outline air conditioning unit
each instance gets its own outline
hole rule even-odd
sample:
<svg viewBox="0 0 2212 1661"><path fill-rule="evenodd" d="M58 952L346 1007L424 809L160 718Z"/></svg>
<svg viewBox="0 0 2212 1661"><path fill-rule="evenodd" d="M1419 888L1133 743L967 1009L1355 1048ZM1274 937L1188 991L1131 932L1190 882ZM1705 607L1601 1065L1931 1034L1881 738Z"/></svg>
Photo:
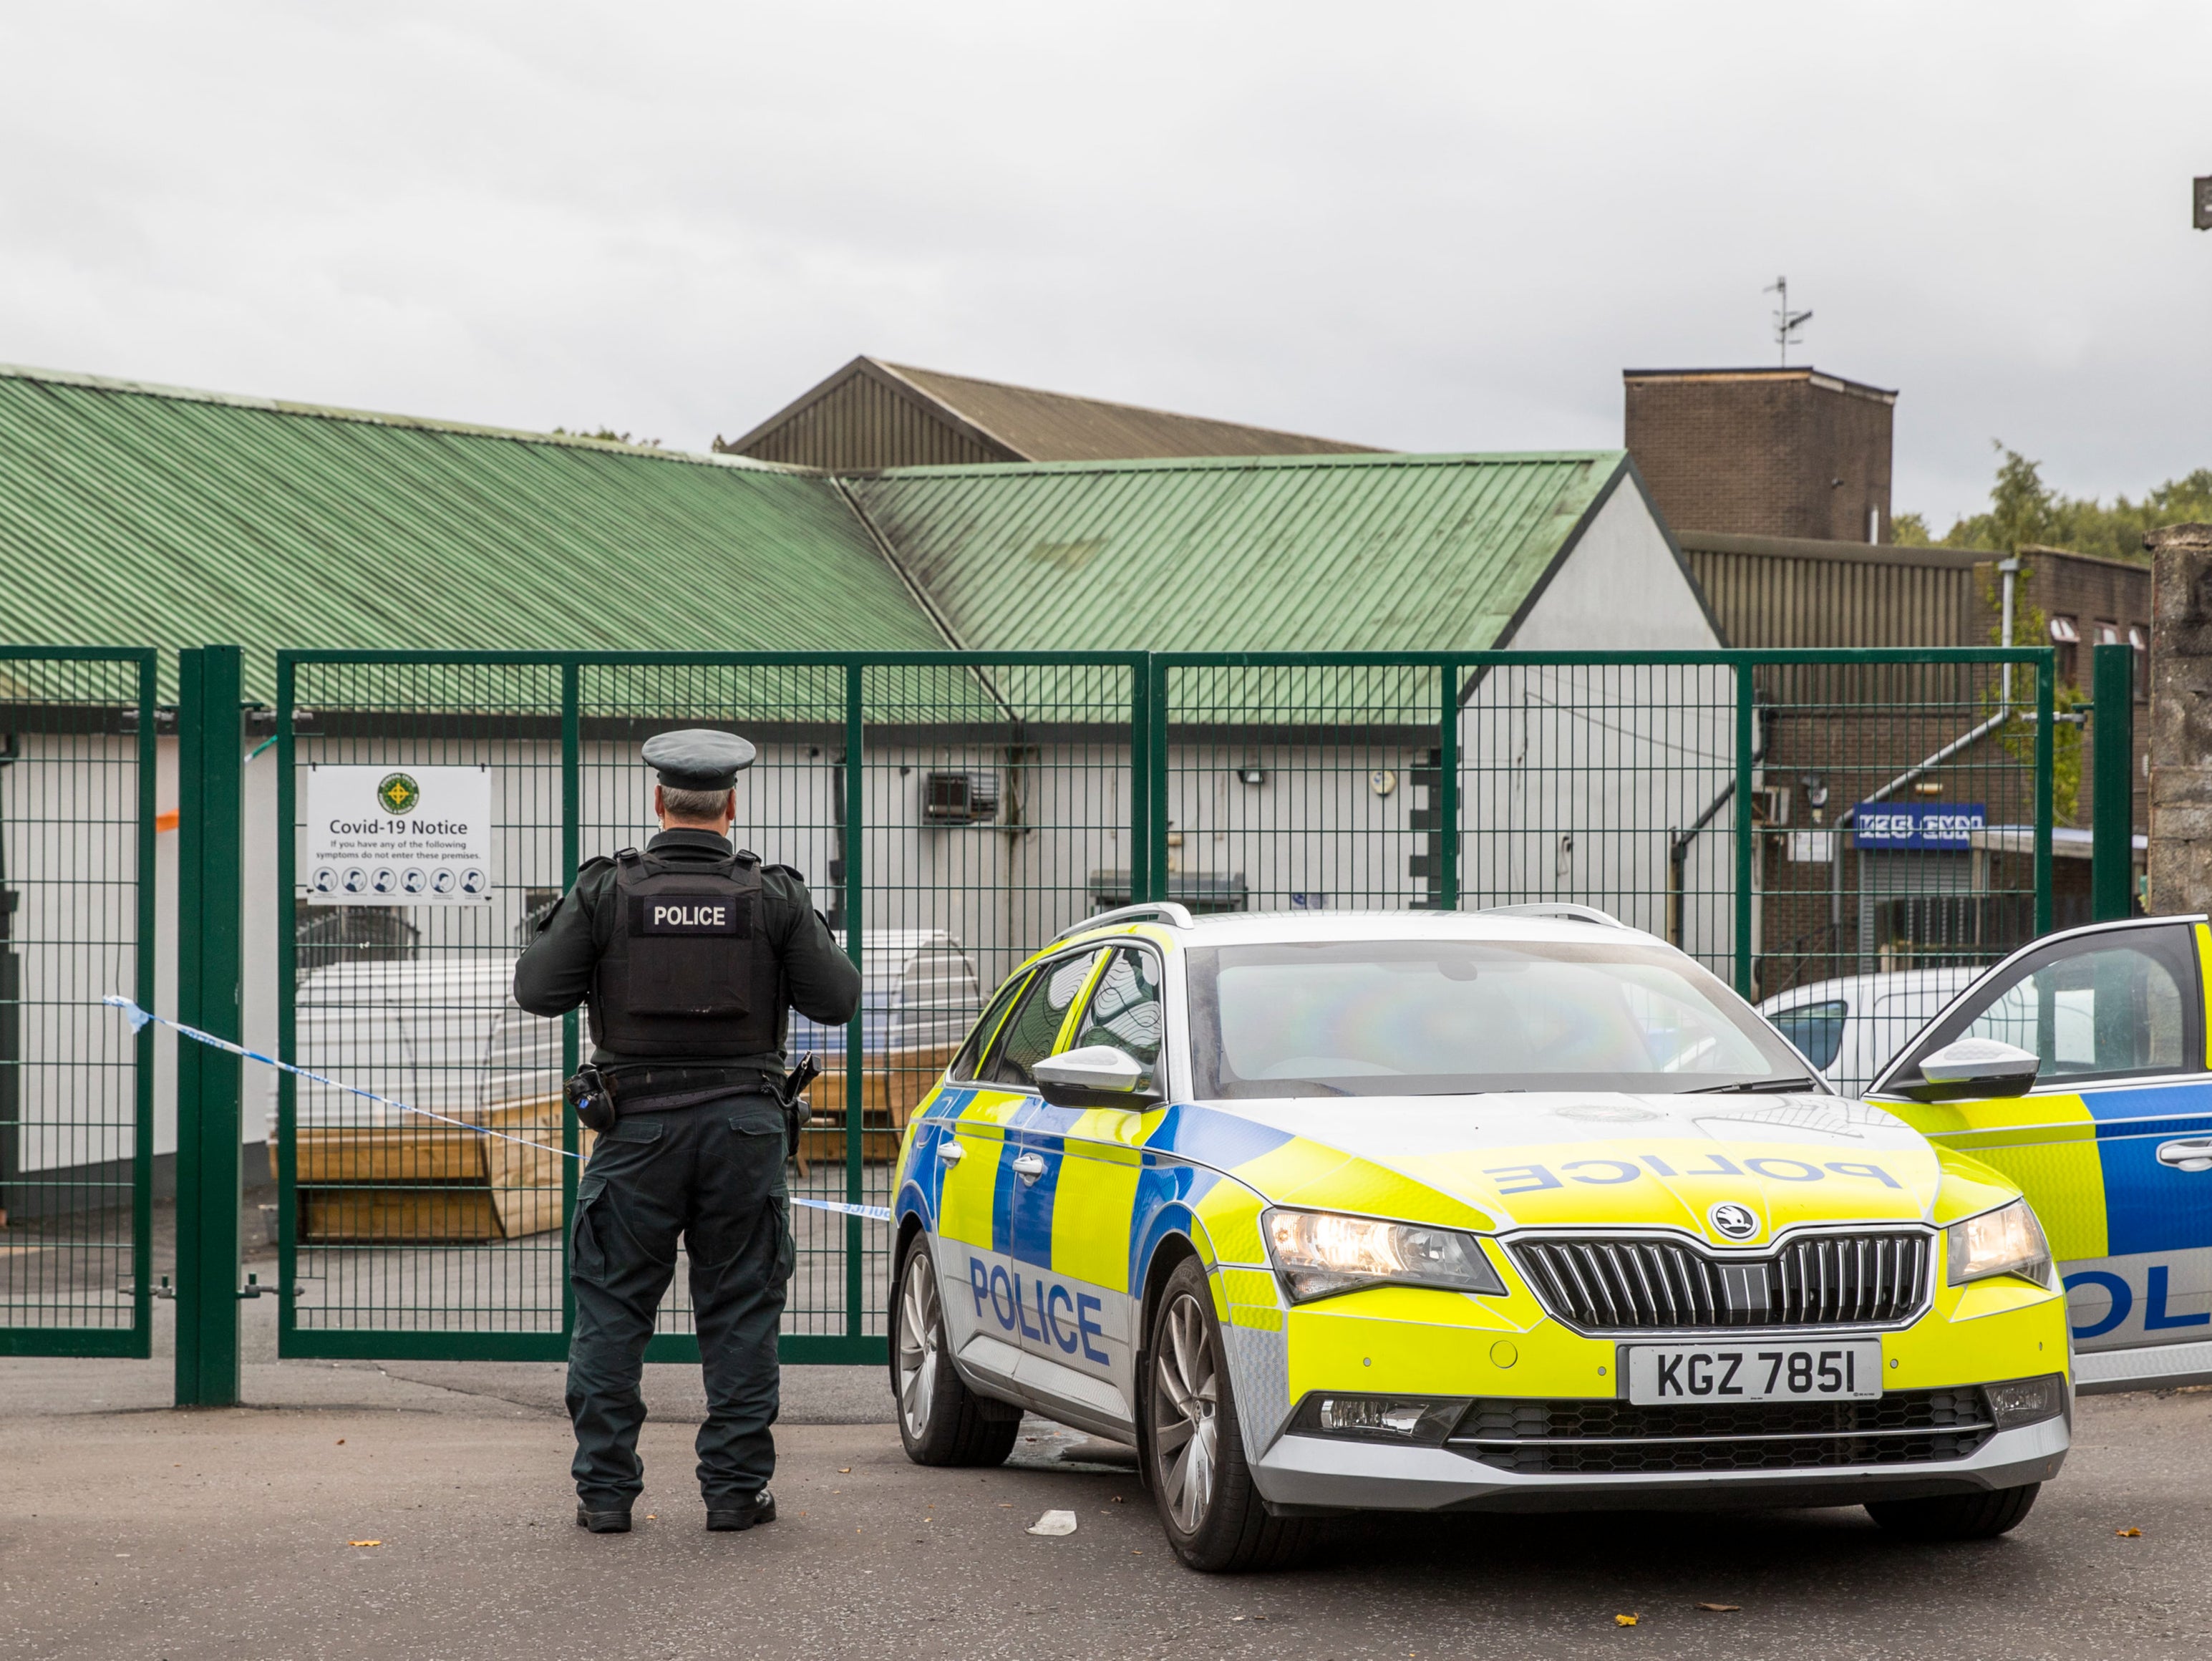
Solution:
<svg viewBox="0 0 2212 1661"><path fill-rule="evenodd" d="M926 824L981 824L996 820L1000 804L1000 781L996 773L931 771L923 776L923 818Z"/></svg>

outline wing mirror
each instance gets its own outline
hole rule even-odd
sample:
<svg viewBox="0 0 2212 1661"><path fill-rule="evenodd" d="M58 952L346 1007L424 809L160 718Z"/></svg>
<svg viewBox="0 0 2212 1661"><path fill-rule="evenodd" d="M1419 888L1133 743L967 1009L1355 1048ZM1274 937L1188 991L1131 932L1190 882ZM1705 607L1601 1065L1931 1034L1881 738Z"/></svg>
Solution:
<svg viewBox="0 0 2212 1661"><path fill-rule="evenodd" d="M1971 1037L1956 1040L1924 1056L1918 1065L1923 1082L1905 1086L1903 1092L1915 1099L1931 1101L2010 1097L2024 1094L2035 1084L2040 1063L2035 1054L2001 1041Z"/></svg>
<svg viewBox="0 0 2212 1661"><path fill-rule="evenodd" d="M1090 1045L1041 1059L1032 1065L1030 1071L1044 1099L1052 1105L1072 1108L1117 1107L1140 1111L1159 1101L1161 1093L1146 1081L1145 1072L1133 1057L1110 1045Z"/></svg>

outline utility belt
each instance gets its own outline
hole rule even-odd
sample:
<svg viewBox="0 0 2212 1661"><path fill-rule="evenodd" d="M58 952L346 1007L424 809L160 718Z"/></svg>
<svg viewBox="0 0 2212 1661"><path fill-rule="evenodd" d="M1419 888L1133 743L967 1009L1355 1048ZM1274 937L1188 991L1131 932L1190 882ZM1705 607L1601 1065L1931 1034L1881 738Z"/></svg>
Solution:
<svg viewBox="0 0 2212 1661"><path fill-rule="evenodd" d="M592 1064L581 1065L564 1086L564 1096L585 1127L600 1134L612 1129L621 1116L683 1110L738 1093L763 1093L777 1099L784 1112L787 1153L796 1153L799 1133L811 1116L801 1093L820 1071L819 1063L811 1056L783 1075L750 1067L632 1065L605 1069Z"/></svg>

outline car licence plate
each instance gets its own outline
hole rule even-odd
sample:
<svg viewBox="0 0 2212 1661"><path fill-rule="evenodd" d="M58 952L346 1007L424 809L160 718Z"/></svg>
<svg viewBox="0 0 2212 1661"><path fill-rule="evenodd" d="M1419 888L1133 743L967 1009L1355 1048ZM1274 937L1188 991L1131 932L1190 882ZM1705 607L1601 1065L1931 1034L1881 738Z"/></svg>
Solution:
<svg viewBox="0 0 2212 1661"><path fill-rule="evenodd" d="M1727 1343L1659 1347L1625 1347L1630 1402L1637 1404L1875 1399L1881 1396L1881 1346L1879 1340L1820 1342Z"/></svg>

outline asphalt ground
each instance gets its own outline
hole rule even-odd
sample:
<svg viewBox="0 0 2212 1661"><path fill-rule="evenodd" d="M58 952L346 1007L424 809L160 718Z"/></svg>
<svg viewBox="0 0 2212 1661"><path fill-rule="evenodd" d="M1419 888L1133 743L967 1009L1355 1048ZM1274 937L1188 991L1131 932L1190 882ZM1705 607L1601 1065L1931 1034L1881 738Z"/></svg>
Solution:
<svg viewBox="0 0 2212 1661"><path fill-rule="evenodd" d="M2212 1391L2085 1398L2072 1461L2021 1530L1999 1542L1938 1548L1893 1542L1854 1509L1760 1515L1377 1518L1340 1526L1316 1564L1290 1574L1201 1578L1174 1561L1135 1478L1073 1433L1031 1420L1009 1466L988 1471L922 1470L902 1454L882 1374L854 1369L789 1369L775 1524L744 1535L708 1534L690 1475L690 1424L700 1409L696 1370L651 1368L647 1494L632 1535L594 1537L574 1527L557 1366L258 1361L247 1367L246 1409L167 1409L167 1362L0 1361L0 1658L404 1658L1009 1657L1268 1657L2181 1658L2212 1654ZM1054 1539L1025 1532L1049 1508L1073 1512L1077 1531Z"/></svg>

